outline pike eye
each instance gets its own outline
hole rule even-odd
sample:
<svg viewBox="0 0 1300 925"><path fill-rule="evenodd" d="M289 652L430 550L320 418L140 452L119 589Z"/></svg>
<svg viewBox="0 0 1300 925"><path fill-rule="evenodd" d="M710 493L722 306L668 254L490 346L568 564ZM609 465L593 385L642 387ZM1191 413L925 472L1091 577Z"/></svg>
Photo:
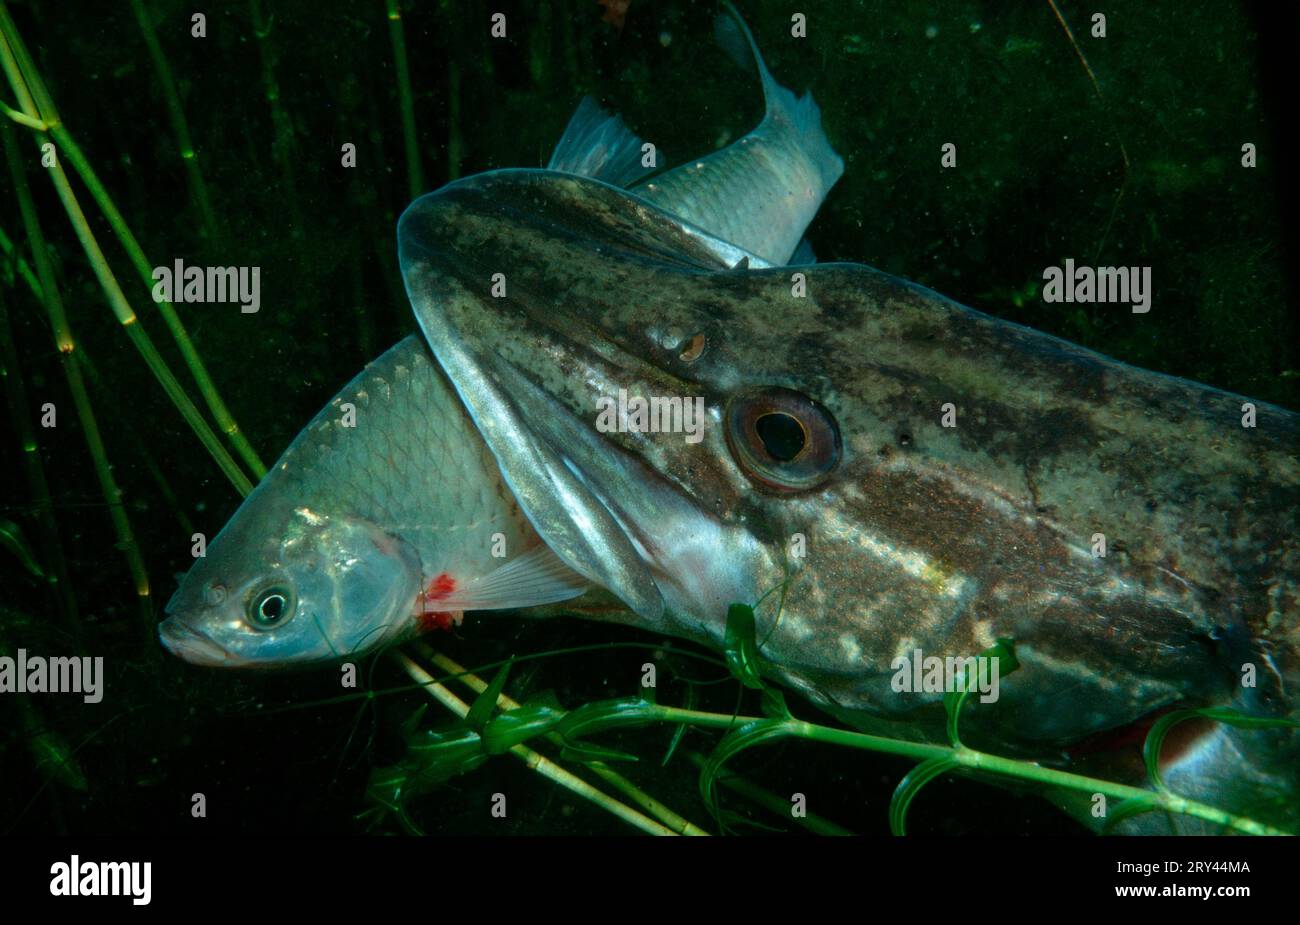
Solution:
<svg viewBox="0 0 1300 925"><path fill-rule="evenodd" d="M800 392L778 387L770 387L738 394L731 399L726 410L726 436L734 459L748 477L762 486L787 491L801 491L815 487L826 479L838 463L841 453L841 440L835 420L824 406Z"/></svg>
<svg viewBox="0 0 1300 925"><path fill-rule="evenodd" d="M272 629L286 622L293 614L293 597L289 588L281 586L273 586L250 599L247 614L249 622L257 629Z"/></svg>

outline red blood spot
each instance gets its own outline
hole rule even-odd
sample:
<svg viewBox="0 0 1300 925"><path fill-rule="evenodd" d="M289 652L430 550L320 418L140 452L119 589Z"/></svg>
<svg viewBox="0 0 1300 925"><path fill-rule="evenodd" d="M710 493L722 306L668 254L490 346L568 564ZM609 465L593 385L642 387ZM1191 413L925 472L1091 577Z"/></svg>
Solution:
<svg viewBox="0 0 1300 925"><path fill-rule="evenodd" d="M421 633L435 630L449 630L453 625L456 616L451 612L439 611L425 612L417 615Z"/></svg>
<svg viewBox="0 0 1300 925"><path fill-rule="evenodd" d="M441 573L429 583L428 587L425 593L426 598L432 600L439 600L444 599L448 596L455 590L456 584L455 580L446 573Z"/></svg>
<svg viewBox="0 0 1300 925"><path fill-rule="evenodd" d="M419 595L413 608L419 631L446 630L459 623L461 618L461 611L436 610L437 602L444 600L456 590L456 580L446 573L441 573L429 582L427 586Z"/></svg>

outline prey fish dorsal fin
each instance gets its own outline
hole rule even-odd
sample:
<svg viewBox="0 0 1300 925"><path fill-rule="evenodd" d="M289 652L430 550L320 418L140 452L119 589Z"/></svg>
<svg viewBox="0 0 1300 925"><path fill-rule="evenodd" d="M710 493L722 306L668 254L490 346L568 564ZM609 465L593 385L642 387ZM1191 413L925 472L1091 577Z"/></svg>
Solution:
<svg viewBox="0 0 1300 925"><path fill-rule="evenodd" d="M570 120L547 165L547 169L595 178L618 187L627 187L658 167L658 153L654 155L655 163L648 167L643 164L643 141L630 130L619 116L607 113L588 95L583 98Z"/></svg>
<svg viewBox="0 0 1300 925"><path fill-rule="evenodd" d="M570 569L543 543L521 554L485 575L459 584L452 576L440 575L432 581L425 595L424 609L430 611L461 611L518 609L569 600L586 592L590 586L587 580Z"/></svg>

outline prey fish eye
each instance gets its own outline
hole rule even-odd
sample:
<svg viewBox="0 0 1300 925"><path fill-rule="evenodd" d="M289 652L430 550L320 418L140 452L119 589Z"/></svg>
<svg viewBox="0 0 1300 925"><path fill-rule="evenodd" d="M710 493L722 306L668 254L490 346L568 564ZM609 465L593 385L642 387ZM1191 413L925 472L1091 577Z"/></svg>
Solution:
<svg viewBox="0 0 1300 925"><path fill-rule="evenodd" d="M747 477L764 487L787 491L801 491L813 488L825 481L836 468L842 450L839 430L834 418L824 406L804 394L786 388L770 387L736 395L727 405L726 434L733 458Z"/></svg>
<svg viewBox="0 0 1300 925"><path fill-rule="evenodd" d="M263 591L250 599L248 610L249 622L258 629L271 629L284 624L293 614L293 598L288 588L281 586L274 586Z"/></svg>

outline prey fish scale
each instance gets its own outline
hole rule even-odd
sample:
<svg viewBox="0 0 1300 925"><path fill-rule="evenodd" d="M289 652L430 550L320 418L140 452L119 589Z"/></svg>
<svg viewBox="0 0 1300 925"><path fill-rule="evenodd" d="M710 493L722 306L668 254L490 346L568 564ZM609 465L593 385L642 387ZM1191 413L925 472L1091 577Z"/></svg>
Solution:
<svg viewBox="0 0 1300 925"><path fill-rule="evenodd" d="M521 541L524 522L502 517L502 509L509 506L509 496L499 478L484 477L493 470L490 457L484 457L481 443L466 439L466 430L472 428L418 341L410 338L379 359L331 401L276 464L303 505L313 509L343 496L349 499L350 513L385 524L414 542L424 559L445 551L453 534L463 531L506 531L512 544ZM487 543L467 543L466 548L487 549ZM440 503L454 498L454 508Z"/></svg>

